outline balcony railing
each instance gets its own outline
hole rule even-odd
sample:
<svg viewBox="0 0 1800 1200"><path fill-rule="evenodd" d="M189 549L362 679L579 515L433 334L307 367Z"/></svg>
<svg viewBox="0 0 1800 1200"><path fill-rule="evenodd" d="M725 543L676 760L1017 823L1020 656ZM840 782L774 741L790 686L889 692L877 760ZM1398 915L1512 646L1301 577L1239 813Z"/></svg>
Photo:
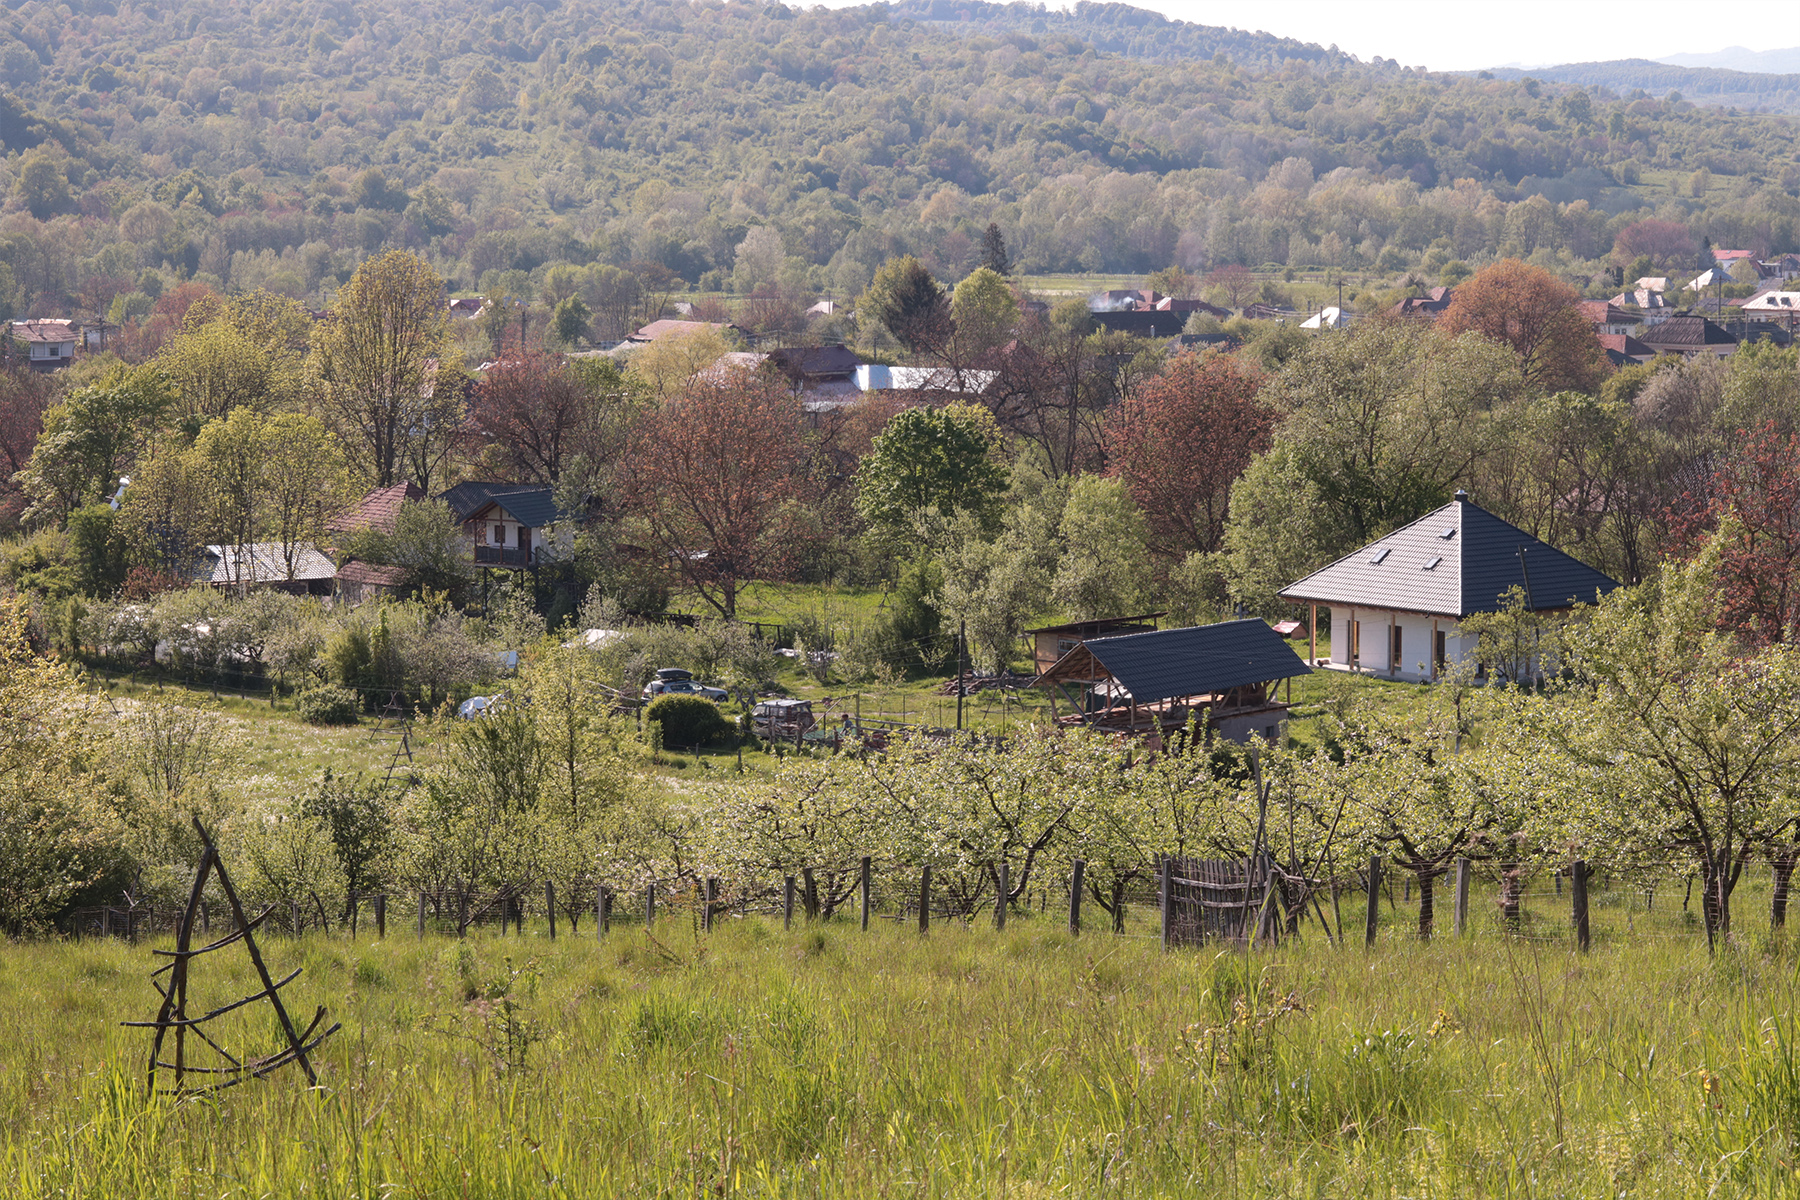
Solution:
<svg viewBox="0 0 1800 1200"><path fill-rule="evenodd" d="M479 546L474 547L474 560L477 565L527 568L532 565L532 553L530 548Z"/></svg>

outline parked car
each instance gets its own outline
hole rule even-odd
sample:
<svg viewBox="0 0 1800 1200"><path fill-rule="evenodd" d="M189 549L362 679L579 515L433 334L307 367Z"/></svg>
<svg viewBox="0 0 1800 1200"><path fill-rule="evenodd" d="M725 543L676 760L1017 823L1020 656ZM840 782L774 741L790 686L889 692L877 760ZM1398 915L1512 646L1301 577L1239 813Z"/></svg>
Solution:
<svg viewBox="0 0 1800 1200"><path fill-rule="evenodd" d="M482 716L507 700L505 692L489 696L473 696L458 705L458 717L465 719L472 719Z"/></svg>
<svg viewBox="0 0 1800 1200"><path fill-rule="evenodd" d="M811 701L800 699L769 699L756 702L752 710L752 727L758 735L768 738L794 738L814 729L816 723Z"/></svg>
<svg viewBox="0 0 1800 1200"><path fill-rule="evenodd" d="M690 678L654 679L647 684L643 693L646 700L662 695L675 694L696 695L717 703L722 703L730 697L725 690L701 684Z"/></svg>

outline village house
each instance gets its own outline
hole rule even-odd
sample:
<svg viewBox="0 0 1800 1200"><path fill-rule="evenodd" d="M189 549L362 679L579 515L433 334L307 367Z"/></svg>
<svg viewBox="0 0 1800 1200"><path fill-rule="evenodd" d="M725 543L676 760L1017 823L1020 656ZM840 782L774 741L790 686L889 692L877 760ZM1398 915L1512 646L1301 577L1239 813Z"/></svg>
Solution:
<svg viewBox="0 0 1800 1200"><path fill-rule="evenodd" d="M1679 354L1685 357L1702 355L1727 356L1737 349L1739 339L1719 325L1704 316L1683 315L1669 318L1638 333L1637 339L1658 354Z"/></svg>
<svg viewBox="0 0 1800 1200"><path fill-rule="evenodd" d="M345 545L355 534L366 530L390 535L395 532L401 507L406 502L424 500L427 494L414 483L408 481L367 492L360 501L329 521L326 528L334 549ZM395 592L405 580L405 571L398 567L370 563L351 557L338 568L335 583L336 596L348 602L357 603Z"/></svg>
<svg viewBox="0 0 1800 1200"><path fill-rule="evenodd" d="M1408 297L1387 310L1387 315L1397 317L1422 317L1434 320L1445 312L1453 300L1453 288L1440 286L1429 289L1420 295Z"/></svg>
<svg viewBox="0 0 1800 1200"><path fill-rule="evenodd" d="M14 341L22 344L29 368L41 372L51 372L68 366L73 360L79 334L71 320L34 319L11 323L11 335Z"/></svg>
<svg viewBox="0 0 1800 1200"><path fill-rule="evenodd" d="M1788 291L1768 290L1748 299L1740 307L1743 320L1755 322L1772 322L1791 327L1800 311L1800 291Z"/></svg>
<svg viewBox="0 0 1800 1200"><path fill-rule="evenodd" d="M1031 644L1035 669L1041 675L1084 640L1095 638L1156 631L1156 620L1167 614L1159 610L1153 613L1078 621L1026 630L1024 634Z"/></svg>
<svg viewBox="0 0 1800 1200"><path fill-rule="evenodd" d="M1620 307L1611 301L1581 301L1577 306L1583 317L1593 325L1597 333L1608 335L1634 335L1644 324L1644 317Z"/></svg>
<svg viewBox="0 0 1800 1200"><path fill-rule="evenodd" d="M1465 661L1473 654L1477 640L1459 627L1464 616L1501 611L1509 588L1521 587L1532 610L1549 613L1592 601L1619 586L1614 580L1528 534L1470 501L1460 490L1451 503L1286 587L1278 594L1289 602L1311 606L1308 664L1334 669L1371 673L1402 680L1435 680L1448 665ZM1330 609L1329 657L1320 659L1317 644L1319 608Z"/></svg>
<svg viewBox="0 0 1800 1200"><path fill-rule="evenodd" d="M1649 361L1656 356L1656 351L1636 337L1623 333L1601 333L1596 336L1608 360L1615 368Z"/></svg>
<svg viewBox="0 0 1800 1200"><path fill-rule="evenodd" d="M277 542L261 542L242 545L209 545L203 548L196 578L218 589L243 594L253 590L277 591L295 595L327 596L332 594L336 570L331 560L306 541L290 546Z"/></svg>
<svg viewBox="0 0 1800 1200"><path fill-rule="evenodd" d="M567 549L568 537L555 529L559 516L550 487L488 482L465 482L440 494L437 498L446 503L468 542L473 562L479 567L521 570L540 566L550 554Z"/></svg>

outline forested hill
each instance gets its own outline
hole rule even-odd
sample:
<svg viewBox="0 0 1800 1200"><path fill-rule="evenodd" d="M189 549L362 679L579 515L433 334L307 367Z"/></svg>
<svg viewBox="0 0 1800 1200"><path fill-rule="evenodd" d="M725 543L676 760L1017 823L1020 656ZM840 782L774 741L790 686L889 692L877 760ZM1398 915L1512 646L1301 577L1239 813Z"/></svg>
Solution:
<svg viewBox="0 0 1800 1200"><path fill-rule="evenodd" d="M969 270L988 222L1000 225L1019 271L1132 271L1241 262L1400 273L1506 253L1535 255L1570 277L1594 274L1624 223L1653 215L1720 244L1800 250L1800 163L1795 120L1595 88L1430 74L1252 34L1172 22L1136 9L1086 4L1069 14L970 1L950 20L929 0L842 10L655 0L496 7L453 0L168 0L158 4L30 1L0 13L0 140L0 306L51 313L104 306L123 293L141 310L159 286L193 277L230 291L262 286L322 302L362 256L386 244L418 248L461 288L530 292L559 261L584 268L656 265L710 290L772 286L856 293L890 254L913 252L950 280Z"/></svg>
<svg viewBox="0 0 1800 1200"><path fill-rule="evenodd" d="M1489 72L1494 77L1512 80L1528 77L1587 88L1603 88L1622 93L1637 89L1660 95L1675 91L1690 101L1711 105L1725 105L1785 112L1800 112L1800 75L1753 72L1718 68L1677 66L1645 59L1625 59L1561 65L1531 70L1499 69Z"/></svg>
<svg viewBox="0 0 1800 1200"><path fill-rule="evenodd" d="M1355 58L1336 49L1257 32L1172 20L1156 12L1123 4L1079 0L1070 12L1020 0L1005 4L974 0L900 0L889 9L896 16L965 35L978 34L1000 37L1020 33L1036 36L1073 37L1099 51L1158 61L1205 59L1221 54L1243 68L1279 68L1292 62L1338 70L1359 65Z"/></svg>

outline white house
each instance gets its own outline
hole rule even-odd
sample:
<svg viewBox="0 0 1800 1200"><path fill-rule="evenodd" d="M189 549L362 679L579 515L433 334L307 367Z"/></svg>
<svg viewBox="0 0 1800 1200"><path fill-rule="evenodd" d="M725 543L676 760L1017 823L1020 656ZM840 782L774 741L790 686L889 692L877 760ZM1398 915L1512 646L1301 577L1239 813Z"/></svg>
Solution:
<svg viewBox="0 0 1800 1200"><path fill-rule="evenodd" d="M1744 318L1751 321L1779 323L1791 327L1800 312L1800 291L1770 290L1761 293L1744 302L1741 308Z"/></svg>
<svg viewBox="0 0 1800 1200"><path fill-rule="evenodd" d="M35 370L47 372L67 366L73 359L79 335L70 320L34 319L12 323L11 332L13 338L27 347L29 366Z"/></svg>
<svg viewBox="0 0 1800 1200"><path fill-rule="evenodd" d="M1413 681L1434 680L1446 665L1463 661L1474 652L1476 638L1461 631L1460 619L1476 613L1500 611L1508 588L1523 587L1530 605L1538 611L1554 611L1593 601L1619 584L1483 509L1458 490L1453 502L1286 587L1279 593L1284 599L1312 606L1310 664ZM1330 609L1330 655L1320 660L1317 651L1317 611L1324 605Z"/></svg>

